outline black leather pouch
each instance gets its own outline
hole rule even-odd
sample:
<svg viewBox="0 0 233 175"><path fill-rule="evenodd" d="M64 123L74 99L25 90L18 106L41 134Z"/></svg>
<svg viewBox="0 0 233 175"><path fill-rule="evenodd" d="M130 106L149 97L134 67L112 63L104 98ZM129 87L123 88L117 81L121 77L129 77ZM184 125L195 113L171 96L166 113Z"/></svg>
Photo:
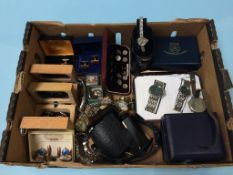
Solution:
<svg viewBox="0 0 233 175"><path fill-rule="evenodd" d="M90 125L91 125L90 137L91 137L94 143L95 148L100 151L102 156L110 160L123 162L127 162L126 160L140 156L145 156L143 155L147 150L150 145L151 145L152 141L146 137L144 133L137 123L133 117L122 117L118 115L116 109L111 106L98 113L94 120L96 121L92 121Z"/></svg>
<svg viewBox="0 0 233 175"><path fill-rule="evenodd" d="M151 66L148 68L151 70L156 70L179 71L187 71L196 70L201 66L201 62L199 50L196 37L188 36L190 37L184 37L179 36L175 37L154 37L153 42L154 43L153 47L153 58Z"/></svg>
<svg viewBox="0 0 233 175"><path fill-rule="evenodd" d="M94 126L92 131L91 132L91 137L95 145L102 153L103 154L109 157L114 158L121 156L130 146L132 141L132 139L129 134L126 128L124 128L116 114L112 109L109 109L109 110L105 112L104 117Z"/></svg>
<svg viewBox="0 0 233 175"><path fill-rule="evenodd" d="M221 160L225 157L225 152L223 142L221 137L219 133L218 126L216 122L215 116L210 115L206 112L202 113L194 113L172 114L165 114L161 120L161 132L162 136L163 150L164 160L171 163L178 162L201 162Z"/></svg>

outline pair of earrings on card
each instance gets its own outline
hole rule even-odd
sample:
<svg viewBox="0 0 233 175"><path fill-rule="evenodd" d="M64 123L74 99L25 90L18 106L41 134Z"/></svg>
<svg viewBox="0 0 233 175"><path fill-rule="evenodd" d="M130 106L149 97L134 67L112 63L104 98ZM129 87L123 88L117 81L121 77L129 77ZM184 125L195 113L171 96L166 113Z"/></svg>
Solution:
<svg viewBox="0 0 233 175"><path fill-rule="evenodd" d="M54 161L58 159L64 161L71 161L72 159L72 150L71 150L67 148L60 149L62 148L60 147L58 147L57 150L57 154L56 156L52 156L52 149L51 145L49 145L46 150L44 147L41 147L35 151L33 158L36 162L41 162Z"/></svg>

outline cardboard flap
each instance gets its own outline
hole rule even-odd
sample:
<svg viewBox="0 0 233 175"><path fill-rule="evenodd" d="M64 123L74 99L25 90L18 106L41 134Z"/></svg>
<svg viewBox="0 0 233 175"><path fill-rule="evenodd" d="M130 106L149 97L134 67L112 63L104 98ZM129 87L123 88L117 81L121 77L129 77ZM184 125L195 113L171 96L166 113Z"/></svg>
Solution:
<svg viewBox="0 0 233 175"><path fill-rule="evenodd" d="M24 72L23 71L18 73L17 73L14 87L14 93L18 94L22 89L23 88L24 78Z"/></svg>
<svg viewBox="0 0 233 175"><path fill-rule="evenodd" d="M223 80L224 86L224 91L227 91L231 89L232 87L233 89L233 85L228 71L229 70L223 69L222 68L221 72Z"/></svg>
<svg viewBox="0 0 233 175"><path fill-rule="evenodd" d="M23 40L23 44L26 50L28 44L29 44L31 34L33 25L32 24L31 22L27 22L26 24Z"/></svg>
<svg viewBox="0 0 233 175"><path fill-rule="evenodd" d="M6 157L6 156L8 145L10 135L10 131L6 130L4 130L2 134L2 138L0 148L0 162L1 162L5 161Z"/></svg>
<svg viewBox="0 0 233 175"><path fill-rule="evenodd" d="M24 66L27 54L27 52L25 51L21 51L21 52L19 56L18 64L17 65L16 74L17 74L22 71L23 71Z"/></svg>
<svg viewBox="0 0 233 175"><path fill-rule="evenodd" d="M182 18L177 18L176 17L175 22L188 22L186 23L195 22L199 22L197 23L204 22L208 22L209 20L210 19L200 18L190 18L186 19Z"/></svg>

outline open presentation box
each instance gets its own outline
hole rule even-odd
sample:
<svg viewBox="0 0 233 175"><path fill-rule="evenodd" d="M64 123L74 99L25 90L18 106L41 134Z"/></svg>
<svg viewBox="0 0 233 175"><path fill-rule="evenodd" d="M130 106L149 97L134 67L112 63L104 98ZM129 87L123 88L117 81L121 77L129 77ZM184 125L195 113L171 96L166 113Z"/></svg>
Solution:
<svg viewBox="0 0 233 175"><path fill-rule="evenodd" d="M233 166L233 113L231 99L228 91L232 86L227 70L224 69L220 51L217 45L218 39L213 20L203 19L177 19L176 21L168 22L159 22L147 23L152 29L154 36L169 36L173 31L177 32L178 36L197 36L199 49L202 54L202 65L197 74L200 76L202 85L206 92L206 97L208 108L217 113L219 123L221 132L224 142L226 153L225 161L219 162L196 164L167 164L163 161L162 150L158 151L156 154L145 160L136 164L99 164L85 165L78 162L59 162L37 163L30 163L28 153L28 142L27 137L20 135L20 123L23 116L31 116L36 113L37 105L28 91L29 84L34 81L35 77L30 73L30 69L33 64L37 63L38 59L43 59L44 55L39 45L38 40L41 35L54 36L64 33L75 37L86 36L91 32L96 36L102 36L104 31L107 29L113 33L121 33L122 44L130 46L131 34L135 24L65 24L58 22L29 22L27 23L23 40L23 50L21 51L16 72L16 78L15 87L10 99L7 115L7 125L2 137L0 153L0 159L3 164L43 167L73 167L77 168L118 167L195 167L222 166Z"/></svg>

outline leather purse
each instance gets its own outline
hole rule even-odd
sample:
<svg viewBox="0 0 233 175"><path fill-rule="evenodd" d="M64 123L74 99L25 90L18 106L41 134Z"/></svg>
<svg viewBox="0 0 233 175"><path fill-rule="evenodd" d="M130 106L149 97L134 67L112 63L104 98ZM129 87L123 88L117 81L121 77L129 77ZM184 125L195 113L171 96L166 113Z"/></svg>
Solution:
<svg viewBox="0 0 233 175"><path fill-rule="evenodd" d="M132 162L144 159L150 155L157 150L159 141L158 142L159 134L156 128L148 125L146 126L152 128L157 142L153 142L153 138L146 138L145 134L139 124L140 123L146 125L139 119L135 119L138 117L132 116L134 117L124 116L119 116L114 106L110 106L103 110L95 116L95 121L92 121L90 127L90 136L94 143L95 150L99 151L101 156L106 159L113 162L121 163Z"/></svg>

